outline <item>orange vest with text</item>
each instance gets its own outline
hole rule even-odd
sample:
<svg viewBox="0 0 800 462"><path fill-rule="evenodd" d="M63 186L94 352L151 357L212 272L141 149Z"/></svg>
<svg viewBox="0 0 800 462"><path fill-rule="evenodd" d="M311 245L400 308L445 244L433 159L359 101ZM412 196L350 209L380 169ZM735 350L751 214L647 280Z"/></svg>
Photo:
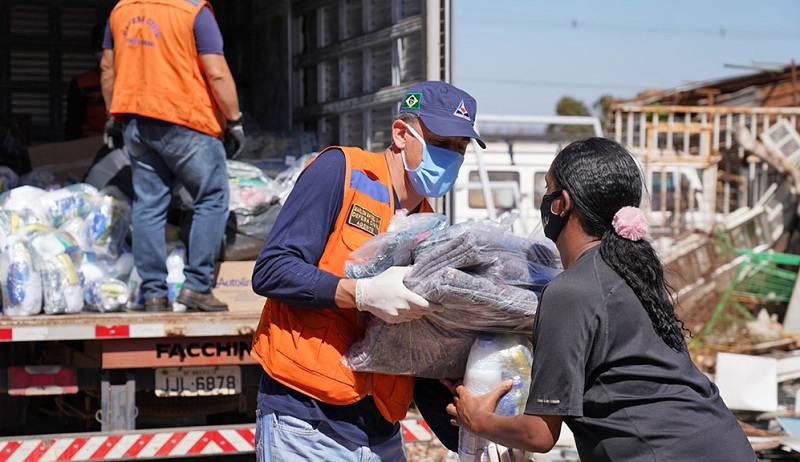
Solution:
<svg viewBox="0 0 800 462"><path fill-rule="evenodd" d="M94 69L85 73L75 76L75 81L85 101L85 111L83 124L81 126L81 137L88 137L103 134L106 120L106 110L101 87L100 73L98 69Z"/></svg>
<svg viewBox="0 0 800 462"><path fill-rule="evenodd" d="M110 111L111 115L132 114L149 117L187 127L217 137L223 137L224 117L218 109L203 73L200 58L197 52L193 29L195 18L202 8L210 5L204 0L120 0L110 15L109 22L114 44L114 86Z"/></svg>
<svg viewBox="0 0 800 462"><path fill-rule="evenodd" d="M353 372L342 363L342 357L352 345L364 335L367 315L355 309L306 309L267 299L253 341L251 355L271 377L283 384L325 403L340 405L352 404L370 394L384 418L393 423L404 418L413 397L414 377L364 372ZM349 254L379 232L385 232L395 212L394 195L388 167L383 154L367 152L357 148L340 147L345 154L346 170L343 194L343 205L317 267L344 278L344 266ZM431 206L424 200L419 211L432 212Z"/></svg>

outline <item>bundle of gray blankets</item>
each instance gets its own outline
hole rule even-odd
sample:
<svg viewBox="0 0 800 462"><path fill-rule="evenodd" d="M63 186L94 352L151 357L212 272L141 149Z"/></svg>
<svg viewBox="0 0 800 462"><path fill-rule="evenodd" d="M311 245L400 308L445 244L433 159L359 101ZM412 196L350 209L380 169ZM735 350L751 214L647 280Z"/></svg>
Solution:
<svg viewBox="0 0 800 462"><path fill-rule="evenodd" d="M407 228L377 236L383 244L373 247L372 257L346 264L347 277L370 277L386 269L388 262L412 262L413 268L403 281L408 288L433 303L440 304L443 310L406 323L389 324L373 316L369 317L365 337L351 347L342 359L352 370L408 375L430 378L457 378L463 376L470 348L478 332L502 332L530 334L542 288L562 270L558 251L550 241L533 240L513 235L506 227L487 220L474 220L443 228L438 214L417 214L412 232ZM426 217L435 230L426 232ZM414 245L408 245L407 240L414 240ZM402 255L397 255L396 249L401 249Z"/></svg>

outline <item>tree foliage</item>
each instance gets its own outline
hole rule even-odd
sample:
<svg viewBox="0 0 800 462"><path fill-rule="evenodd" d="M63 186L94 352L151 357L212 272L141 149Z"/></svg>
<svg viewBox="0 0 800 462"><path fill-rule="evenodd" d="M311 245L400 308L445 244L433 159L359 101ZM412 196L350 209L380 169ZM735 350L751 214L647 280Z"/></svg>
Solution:
<svg viewBox="0 0 800 462"><path fill-rule="evenodd" d="M568 96L564 96L557 102L556 112L558 115L569 116L588 116L592 114L583 102ZM560 125L549 125L547 129L547 133L552 134L587 135L591 135L593 131L592 127L587 125L568 125L564 126Z"/></svg>
<svg viewBox="0 0 800 462"><path fill-rule="evenodd" d="M613 96L609 94L604 94L599 97L594 103L593 108L600 119L601 125L605 127L605 122L611 107L615 100Z"/></svg>

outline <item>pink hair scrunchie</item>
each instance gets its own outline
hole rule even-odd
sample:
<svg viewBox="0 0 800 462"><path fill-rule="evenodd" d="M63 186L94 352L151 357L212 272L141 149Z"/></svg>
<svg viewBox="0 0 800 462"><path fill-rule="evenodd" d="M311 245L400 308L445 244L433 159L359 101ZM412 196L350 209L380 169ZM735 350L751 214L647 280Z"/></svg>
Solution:
<svg viewBox="0 0 800 462"><path fill-rule="evenodd" d="M639 241L648 233L648 224L644 213L640 208L629 206L625 206L615 213L612 223L615 231L619 236L632 241Z"/></svg>

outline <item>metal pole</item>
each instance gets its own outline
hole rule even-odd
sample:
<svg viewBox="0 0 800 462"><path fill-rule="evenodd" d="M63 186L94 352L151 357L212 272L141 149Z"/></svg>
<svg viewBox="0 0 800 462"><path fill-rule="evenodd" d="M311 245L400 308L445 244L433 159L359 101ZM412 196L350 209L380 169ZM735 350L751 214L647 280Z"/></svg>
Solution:
<svg viewBox="0 0 800 462"><path fill-rule="evenodd" d="M456 50L454 45L455 41L455 34L456 22L454 19L457 0L449 0L449 5L448 9L449 11L448 18L449 30L448 43L446 49L449 56L448 63L449 82L455 85L457 81L456 76Z"/></svg>

